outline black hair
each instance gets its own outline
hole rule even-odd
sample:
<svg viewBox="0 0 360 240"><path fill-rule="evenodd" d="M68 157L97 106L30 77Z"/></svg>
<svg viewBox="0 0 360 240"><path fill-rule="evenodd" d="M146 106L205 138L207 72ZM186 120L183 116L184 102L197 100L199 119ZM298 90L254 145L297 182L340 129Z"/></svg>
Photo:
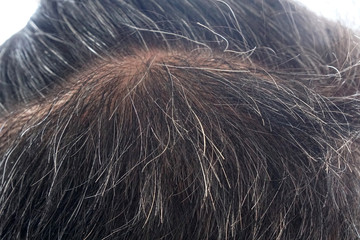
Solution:
<svg viewBox="0 0 360 240"><path fill-rule="evenodd" d="M360 164L358 148L360 121L358 89L359 79L360 41L354 32L338 24L317 16L293 1L263 0L173 0L109 0L95 1L43 0L27 26L0 47L0 239L358 239L360 223Z"/></svg>

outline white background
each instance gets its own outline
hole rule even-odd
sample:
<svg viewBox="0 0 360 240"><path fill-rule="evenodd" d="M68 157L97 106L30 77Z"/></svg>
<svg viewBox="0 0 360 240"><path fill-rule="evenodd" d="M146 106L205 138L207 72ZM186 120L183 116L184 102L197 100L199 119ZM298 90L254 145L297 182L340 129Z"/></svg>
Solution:
<svg viewBox="0 0 360 240"><path fill-rule="evenodd" d="M25 26L30 17L35 11L40 0L0 0L0 44L2 44L5 40ZM332 19L338 20L338 19L347 25L356 29L360 29L360 0L295 0L303 3L309 8L319 14Z"/></svg>
<svg viewBox="0 0 360 240"><path fill-rule="evenodd" d="M36 11L39 1L40 0L0 0L0 44L2 44L5 40L18 31L24 27L32 14Z"/></svg>

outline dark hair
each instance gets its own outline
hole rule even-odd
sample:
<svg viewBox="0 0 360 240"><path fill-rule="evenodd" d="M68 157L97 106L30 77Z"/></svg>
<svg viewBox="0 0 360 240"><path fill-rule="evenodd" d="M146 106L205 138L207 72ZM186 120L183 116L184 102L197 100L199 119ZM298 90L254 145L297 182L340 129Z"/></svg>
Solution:
<svg viewBox="0 0 360 240"><path fill-rule="evenodd" d="M0 239L360 239L360 159L358 147L360 124L358 88L359 82L360 41L351 30L317 16L292 1L214 0L114 0L90 1L44 0L26 27L0 47Z"/></svg>

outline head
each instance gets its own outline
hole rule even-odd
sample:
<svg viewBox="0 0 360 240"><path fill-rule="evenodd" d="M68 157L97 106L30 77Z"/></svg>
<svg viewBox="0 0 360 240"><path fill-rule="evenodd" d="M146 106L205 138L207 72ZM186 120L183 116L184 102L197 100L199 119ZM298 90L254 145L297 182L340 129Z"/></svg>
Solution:
<svg viewBox="0 0 360 240"><path fill-rule="evenodd" d="M144 1L54 1L44 0L26 27L0 47L0 215L0 237L6 239L248 239L357 239L360 235L360 207L358 134L360 128L359 81L360 41L355 33L338 24L319 17L292 1L208 0Z"/></svg>

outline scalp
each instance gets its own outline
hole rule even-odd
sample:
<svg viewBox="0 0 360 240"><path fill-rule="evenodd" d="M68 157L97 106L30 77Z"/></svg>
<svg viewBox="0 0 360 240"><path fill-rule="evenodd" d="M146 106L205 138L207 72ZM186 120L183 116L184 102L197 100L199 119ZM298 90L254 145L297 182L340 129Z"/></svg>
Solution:
<svg viewBox="0 0 360 240"><path fill-rule="evenodd" d="M43 1L40 9L26 28L0 48L0 102L0 184L0 238L82 239L356 239L360 228L359 157L360 105L358 95L359 74L357 62L359 58L358 40L347 30L316 17L296 4L282 1L171 1L94 1L89 4L79 1ZM312 27L315 21L321 22L317 28Z"/></svg>

